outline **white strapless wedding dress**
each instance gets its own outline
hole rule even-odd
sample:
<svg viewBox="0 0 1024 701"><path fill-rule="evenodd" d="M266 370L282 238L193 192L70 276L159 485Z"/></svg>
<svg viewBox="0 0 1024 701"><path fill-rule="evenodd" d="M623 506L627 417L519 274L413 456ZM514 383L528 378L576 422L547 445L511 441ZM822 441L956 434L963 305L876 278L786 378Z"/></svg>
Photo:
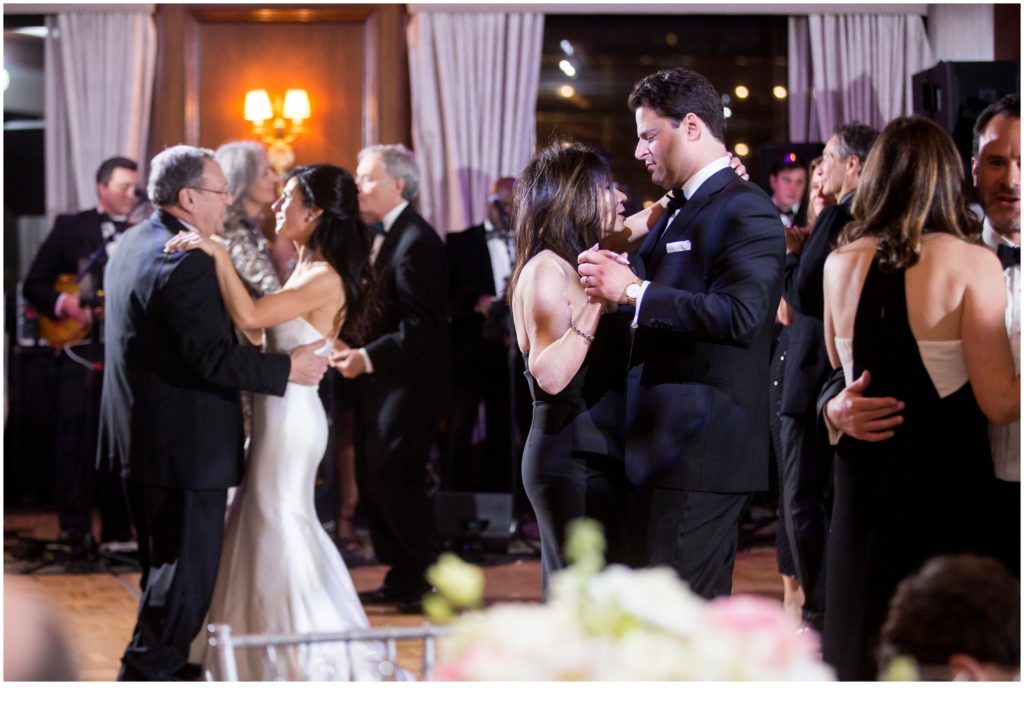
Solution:
<svg viewBox="0 0 1024 701"><path fill-rule="evenodd" d="M314 505L314 480L327 444L328 426L317 388L289 383L283 397L254 394L252 443L245 475L228 512L224 542L208 622L229 624L233 635L332 632L369 628L369 623L339 552L319 522ZM279 647L269 654L265 648L239 649L236 655L240 680L381 680L380 663L385 660L384 645L370 643L336 644ZM288 353L295 348L324 338L307 320L296 318L266 330L266 352ZM222 678L207 644L205 627L193 644L191 659L200 660L207 675Z"/></svg>

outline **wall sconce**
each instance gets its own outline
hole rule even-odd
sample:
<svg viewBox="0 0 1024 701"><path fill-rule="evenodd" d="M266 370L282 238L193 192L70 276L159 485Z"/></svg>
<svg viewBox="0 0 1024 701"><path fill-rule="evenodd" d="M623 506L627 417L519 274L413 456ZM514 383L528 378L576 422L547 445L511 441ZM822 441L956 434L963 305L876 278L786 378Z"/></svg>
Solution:
<svg viewBox="0 0 1024 701"><path fill-rule="evenodd" d="M290 89L286 91L282 101L281 96L276 97L273 107L268 92L262 89L248 91L245 97L244 118L252 123L253 134L268 145L268 160L278 173L282 174L294 164L295 156L291 145L303 131L303 121L312 115L307 91L302 89Z"/></svg>

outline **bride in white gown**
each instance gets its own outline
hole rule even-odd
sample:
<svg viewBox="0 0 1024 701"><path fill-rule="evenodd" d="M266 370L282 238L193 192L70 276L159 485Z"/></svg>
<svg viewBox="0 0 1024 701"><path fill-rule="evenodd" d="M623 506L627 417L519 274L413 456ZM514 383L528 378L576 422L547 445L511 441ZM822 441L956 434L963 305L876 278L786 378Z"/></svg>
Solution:
<svg viewBox="0 0 1024 701"><path fill-rule="evenodd" d="M320 524L314 508L314 479L327 444L327 420L316 388L289 384L283 398L255 394L252 438L246 472L229 510L215 589L207 622L229 624L233 635L332 632L370 627L340 553ZM199 247L214 258L219 287L233 322L247 333L265 328L265 351L282 352L324 338L326 353L342 327L347 337L359 341L367 319L365 284L369 277L369 233L359 217L357 189L350 173L334 166L320 165L299 170L288 182L274 206L277 234L291 240L299 250L297 267L283 289L253 302L236 274L226 250L216 242L184 234L168 243L168 247L186 248ZM238 650L237 669L241 680L290 680L381 679L387 672L383 645L373 643L331 644ZM193 643L192 660L201 660L205 674L220 676L207 645L205 628Z"/></svg>

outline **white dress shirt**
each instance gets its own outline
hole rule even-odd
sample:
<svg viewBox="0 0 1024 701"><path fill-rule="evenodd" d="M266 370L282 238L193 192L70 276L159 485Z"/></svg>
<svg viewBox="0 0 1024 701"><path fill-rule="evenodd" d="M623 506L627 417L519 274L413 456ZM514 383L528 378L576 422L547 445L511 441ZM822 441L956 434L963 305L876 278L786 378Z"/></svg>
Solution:
<svg viewBox="0 0 1024 701"><path fill-rule="evenodd" d="M486 244L489 252L496 299L503 297L512 271L512 264L513 252L511 248L511 236L494 235L497 231L489 219L485 219L483 224L486 234Z"/></svg>
<svg viewBox="0 0 1024 701"><path fill-rule="evenodd" d="M1020 482L1020 420L1002 426L990 425L989 430L993 461L997 478L1005 481ZM1021 328L1020 324L1021 280L1020 265L1007 267L1003 272L1007 295L1005 321L1017 374L1020 375L1020 350ZM986 246L995 251L1000 243L1013 246L1020 246L999 235L986 219L983 226L983 240Z"/></svg>
<svg viewBox="0 0 1024 701"><path fill-rule="evenodd" d="M713 175L720 171L729 167L731 158L727 155L713 161L709 163L699 170L684 183L682 188L685 199L690 200L699 188ZM632 322L633 329L637 327L640 309L644 294L650 283L649 279L641 283L641 289L637 297L635 313ZM667 231L680 211L678 208L671 215L662 232Z"/></svg>

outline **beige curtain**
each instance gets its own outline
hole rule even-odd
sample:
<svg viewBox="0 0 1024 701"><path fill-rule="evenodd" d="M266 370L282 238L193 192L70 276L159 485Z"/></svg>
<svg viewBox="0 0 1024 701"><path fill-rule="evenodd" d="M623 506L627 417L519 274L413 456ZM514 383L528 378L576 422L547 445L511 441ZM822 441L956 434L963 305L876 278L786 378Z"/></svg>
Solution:
<svg viewBox="0 0 1024 701"><path fill-rule="evenodd" d="M895 117L912 113L912 75L933 66L933 55L922 17L915 15L810 15L806 17L791 17L789 21L790 107L790 139L797 142L826 141L838 123L859 121L880 129Z"/></svg>
<svg viewBox="0 0 1024 701"><path fill-rule="evenodd" d="M95 171L103 160L116 154L139 161L143 172L151 109L157 45L155 24L148 11L132 12L89 12L60 13L47 18L48 33L45 48L45 74L46 196L48 221L60 213L91 207L95 204Z"/></svg>
<svg viewBox="0 0 1024 701"><path fill-rule="evenodd" d="M407 28L412 106L413 141L421 171L420 212L442 235L480 223L485 218L488 189L495 178L518 175L533 152L535 144L535 117L543 34L543 15L539 13L468 13L422 11L414 13Z"/></svg>

